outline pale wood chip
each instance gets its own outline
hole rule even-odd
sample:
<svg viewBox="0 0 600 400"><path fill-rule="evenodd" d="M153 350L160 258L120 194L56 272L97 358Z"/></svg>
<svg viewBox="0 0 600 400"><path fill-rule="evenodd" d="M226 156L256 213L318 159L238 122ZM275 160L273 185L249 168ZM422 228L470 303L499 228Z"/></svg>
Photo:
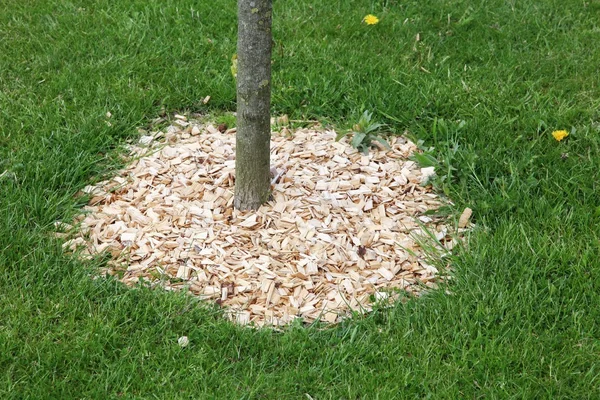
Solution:
<svg viewBox="0 0 600 400"><path fill-rule="evenodd" d="M472 213L472 209L468 208L465 208L461 215L459 219L458 226L460 228L464 228L468 226Z"/></svg>

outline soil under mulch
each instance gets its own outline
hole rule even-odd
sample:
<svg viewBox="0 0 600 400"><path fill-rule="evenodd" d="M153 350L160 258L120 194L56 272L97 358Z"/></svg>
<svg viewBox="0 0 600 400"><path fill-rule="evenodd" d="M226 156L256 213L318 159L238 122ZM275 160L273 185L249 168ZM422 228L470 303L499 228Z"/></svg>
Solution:
<svg viewBox="0 0 600 400"><path fill-rule="evenodd" d="M231 318L241 324L284 325L299 317L308 322L318 319L332 323L337 322L352 310L362 312L371 310L374 302L395 297L394 290L417 294L424 289L435 286L439 278L437 269L426 262L423 251L417 243L427 230L444 248L451 249L455 242L443 221L422 214L443 205L437 195L425 183L433 168L421 168L407 158L416 150L415 144L402 137L391 138L390 149L373 150L367 155L358 152L345 141L335 142L335 132L317 128L272 133L271 155L273 200L255 212L241 212L233 208L235 165L235 130L221 131L212 126L190 121L181 116L164 131L141 137L139 145L131 146L132 161L118 176L85 189L92 197L81 218L77 236L65 243L65 248L79 249L84 256L109 251L113 256L105 273L118 276L122 282L132 285L143 279L170 290L182 289L226 307Z"/></svg>

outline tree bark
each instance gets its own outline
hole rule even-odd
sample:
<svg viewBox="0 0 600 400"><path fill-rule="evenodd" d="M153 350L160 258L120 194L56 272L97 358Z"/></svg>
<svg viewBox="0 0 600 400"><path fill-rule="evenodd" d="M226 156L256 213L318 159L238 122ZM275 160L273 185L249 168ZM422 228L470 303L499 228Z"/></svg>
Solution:
<svg viewBox="0 0 600 400"><path fill-rule="evenodd" d="M234 207L241 210L257 209L270 198L270 120L271 80L271 58L272 36L271 28L272 14L272 0L238 0L237 85L237 117L235 185Z"/></svg>

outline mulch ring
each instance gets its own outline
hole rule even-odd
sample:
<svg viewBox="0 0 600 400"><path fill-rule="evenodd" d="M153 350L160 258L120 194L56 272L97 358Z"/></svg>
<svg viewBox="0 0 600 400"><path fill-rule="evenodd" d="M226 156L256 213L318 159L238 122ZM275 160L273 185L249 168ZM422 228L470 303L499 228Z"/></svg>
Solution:
<svg viewBox="0 0 600 400"><path fill-rule="evenodd" d="M131 163L113 178L83 189L92 198L79 220L79 232L63 246L86 257L109 251L112 257L103 273L115 275L125 284L134 285L143 279L168 290L183 290L226 307L229 318L241 324L284 325L299 317L308 323L317 320L335 323L352 311L365 312L371 310L375 302L394 299L401 291L417 294L439 282L438 270L428 262L418 242L424 236L434 237L441 249L452 250L457 237L442 220L423 214L442 206L441 200L425 182L434 173L433 168L421 168L407 158L418 148L404 137L391 137L390 149L373 150L367 155L357 152L345 139L335 142L335 132L317 127L272 133L271 152L273 200L254 212L243 212L233 209L235 166L235 129L226 130L178 116L173 124L164 130L141 137L139 144L131 147Z"/></svg>

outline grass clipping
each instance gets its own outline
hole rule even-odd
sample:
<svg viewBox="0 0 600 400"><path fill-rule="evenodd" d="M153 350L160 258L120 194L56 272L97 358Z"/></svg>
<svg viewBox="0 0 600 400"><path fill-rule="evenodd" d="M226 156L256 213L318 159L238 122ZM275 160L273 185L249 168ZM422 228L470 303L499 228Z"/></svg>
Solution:
<svg viewBox="0 0 600 400"><path fill-rule="evenodd" d="M65 243L65 247L89 256L108 251L113 255L104 273L118 276L122 282L132 286L142 279L169 290L184 290L225 307L231 319L241 324L284 325L297 318L310 322L318 320L334 323L353 311L364 312L372 309L374 302L394 298L394 291L414 293L436 285L438 270L426 261L417 239L426 230L449 250L454 244L444 223L422 214L442 205L436 194L422 184L433 170L420 168L407 157L416 150L415 144L401 137L392 138L389 149L375 150L364 156L344 141L335 142L336 133L316 127L272 134L271 153L273 200L255 212L243 212L233 209L235 166L235 129L222 132L213 126L191 122L181 115L165 131L142 137L139 144L131 147L133 161L114 178L84 189L92 197L80 220L81 229L75 238Z"/></svg>

